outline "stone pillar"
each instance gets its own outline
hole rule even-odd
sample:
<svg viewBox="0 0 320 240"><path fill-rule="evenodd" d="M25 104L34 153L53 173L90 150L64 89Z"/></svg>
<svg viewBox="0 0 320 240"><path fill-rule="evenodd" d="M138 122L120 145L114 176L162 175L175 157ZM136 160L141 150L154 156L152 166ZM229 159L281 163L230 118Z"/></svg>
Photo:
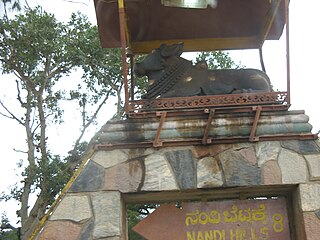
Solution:
<svg viewBox="0 0 320 240"><path fill-rule="evenodd" d="M49 218L41 232L37 235L37 239L66 240L93 240L97 239L112 240L127 240L125 204L129 198L126 194L134 195L137 199L146 200L151 195L153 201L183 199L194 199L206 191L206 198L215 199L219 193L219 199L237 197L248 192L259 193L260 189L268 189L272 194L274 189L281 195L281 189L291 189L293 198L293 208L289 215L293 224L292 228L297 240L316 240L320 235L320 149L318 141L312 140L286 140L284 141L265 141L250 143L238 143L205 145L155 148L139 146L133 149L122 144L122 148L112 149L96 150L94 154L68 190ZM118 135L121 140L124 135L136 137L133 133L117 123L109 128L123 133ZM95 139L100 144L109 144L104 136L107 130L103 129L97 135ZM171 126L176 134L181 134L173 122ZM139 142L142 138L142 133L139 133ZM112 142L117 135L114 131ZM145 136L149 134L145 128Z"/></svg>

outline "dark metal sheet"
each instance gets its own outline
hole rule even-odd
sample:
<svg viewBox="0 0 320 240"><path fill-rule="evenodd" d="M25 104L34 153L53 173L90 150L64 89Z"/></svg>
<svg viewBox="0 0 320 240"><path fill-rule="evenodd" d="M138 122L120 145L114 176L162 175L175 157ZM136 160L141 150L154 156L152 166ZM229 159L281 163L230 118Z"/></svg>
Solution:
<svg viewBox="0 0 320 240"><path fill-rule="evenodd" d="M264 34L264 30L269 31L266 27L269 21L271 5L269 0L222 0L218 1L218 7L214 9L209 7L206 9L190 9L170 7L164 7L159 0L125 0L125 7L129 37L130 37L131 47L134 52L148 52L153 48L158 47L160 43L164 42L169 43L180 41L185 42L185 50L190 51L199 50L243 48L253 48L258 47ZM121 47L120 39L118 10L117 1L101 0L95 0L95 5L100 38L102 47L107 48ZM285 0L281 0L280 5L270 30L267 34L266 39L279 39L282 33L285 22Z"/></svg>

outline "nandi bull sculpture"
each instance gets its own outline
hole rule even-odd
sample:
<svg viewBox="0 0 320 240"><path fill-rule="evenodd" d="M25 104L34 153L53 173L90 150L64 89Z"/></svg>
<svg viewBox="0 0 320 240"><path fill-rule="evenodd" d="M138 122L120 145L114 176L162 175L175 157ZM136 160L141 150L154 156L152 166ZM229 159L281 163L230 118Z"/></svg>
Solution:
<svg viewBox="0 0 320 240"><path fill-rule="evenodd" d="M183 44L178 44L168 45L162 44L159 48L154 50L141 62L135 64L134 71L137 77L147 76L149 83L148 91L142 98L147 99L175 97L181 97L205 95L213 95L252 92L270 92L272 90L269 78L264 72L254 69L232 69L208 70L205 62L198 62L195 66L189 61L181 57L183 50Z"/></svg>

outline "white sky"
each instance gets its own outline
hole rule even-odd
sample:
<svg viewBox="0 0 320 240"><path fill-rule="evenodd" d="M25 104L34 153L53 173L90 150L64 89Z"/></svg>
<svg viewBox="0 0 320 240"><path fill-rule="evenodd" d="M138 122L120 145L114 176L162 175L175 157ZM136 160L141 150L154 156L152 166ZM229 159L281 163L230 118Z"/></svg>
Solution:
<svg viewBox="0 0 320 240"><path fill-rule="evenodd" d="M320 22L320 0L291 0L290 7L290 22L291 88L291 100L292 106L290 110L297 109L306 111L306 113L310 118L310 123L314 126L313 133L317 132L320 128L320 115L317 105L320 101L319 99L320 91L320 79L318 70L320 51L319 43L320 41L320 29L318 25ZM0 193L7 190L8 186L19 180L16 176L20 174L17 170L16 164L22 155L12 150L24 145L25 141L18 136L23 133L23 129L7 119L0 117L0 130L1 134L0 143L1 156L0 161ZM286 78L285 55L285 51L284 37L279 41L266 41L264 48L264 60L268 74L274 86L280 90L285 90ZM67 20L72 12L79 11L89 16L93 23L95 23L95 15L93 1L87 0L81 1L86 4L73 3L76 1L51 0L38 0L37 2L43 6L45 10L55 13L56 16L60 21ZM51 133L57 137L57 145L54 147L65 152L69 149L79 130L69 125L64 125L58 129L53 129ZM257 50L241 51L230 54L234 60L239 61L248 67L260 68L259 56ZM16 97L9 94L15 87L7 77L0 76L0 99L13 100ZM6 211L10 219L15 219L16 203L0 203L0 213ZM100 116L99 125L96 129L107 121L110 116L105 113ZM72 113L67 117L73 121L77 121Z"/></svg>

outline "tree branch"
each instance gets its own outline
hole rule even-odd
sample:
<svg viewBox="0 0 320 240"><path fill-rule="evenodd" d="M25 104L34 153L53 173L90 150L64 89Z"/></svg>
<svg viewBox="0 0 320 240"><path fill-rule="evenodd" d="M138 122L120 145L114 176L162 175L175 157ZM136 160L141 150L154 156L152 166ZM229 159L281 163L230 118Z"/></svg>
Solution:
<svg viewBox="0 0 320 240"><path fill-rule="evenodd" d="M0 112L0 116L1 115L10 119L12 119L16 120L19 124L24 125L24 122L23 122L12 113L4 104L0 99L0 104L6 111L9 115L6 115Z"/></svg>
<svg viewBox="0 0 320 240"><path fill-rule="evenodd" d="M21 103L19 104L23 107L25 107L25 104L27 104L23 102L21 98L21 93L19 84L18 80L16 80L17 92L18 92L17 95L17 100Z"/></svg>
<svg viewBox="0 0 320 240"><path fill-rule="evenodd" d="M29 152L21 150L20 150L13 148L13 149L15 152L27 154Z"/></svg>
<svg viewBox="0 0 320 240"><path fill-rule="evenodd" d="M86 3L81 2L77 1L69 0L63 0L63 1L77 4L82 4L86 6L88 6L88 4Z"/></svg>
<svg viewBox="0 0 320 240"><path fill-rule="evenodd" d="M81 159L76 156L77 152L77 148L87 128L92 124L94 120L97 116L103 105L105 104L109 97L111 92L111 91L112 90L108 91L105 97L101 103L99 105L94 113L91 117L87 122L87 123L82 126L81 132L78 138L76 139L73 150L71 150L71 154L74 156L71 159L72 162L69 162L69 166L67 167L72 170L77 163L74 159Z"/></svg>

